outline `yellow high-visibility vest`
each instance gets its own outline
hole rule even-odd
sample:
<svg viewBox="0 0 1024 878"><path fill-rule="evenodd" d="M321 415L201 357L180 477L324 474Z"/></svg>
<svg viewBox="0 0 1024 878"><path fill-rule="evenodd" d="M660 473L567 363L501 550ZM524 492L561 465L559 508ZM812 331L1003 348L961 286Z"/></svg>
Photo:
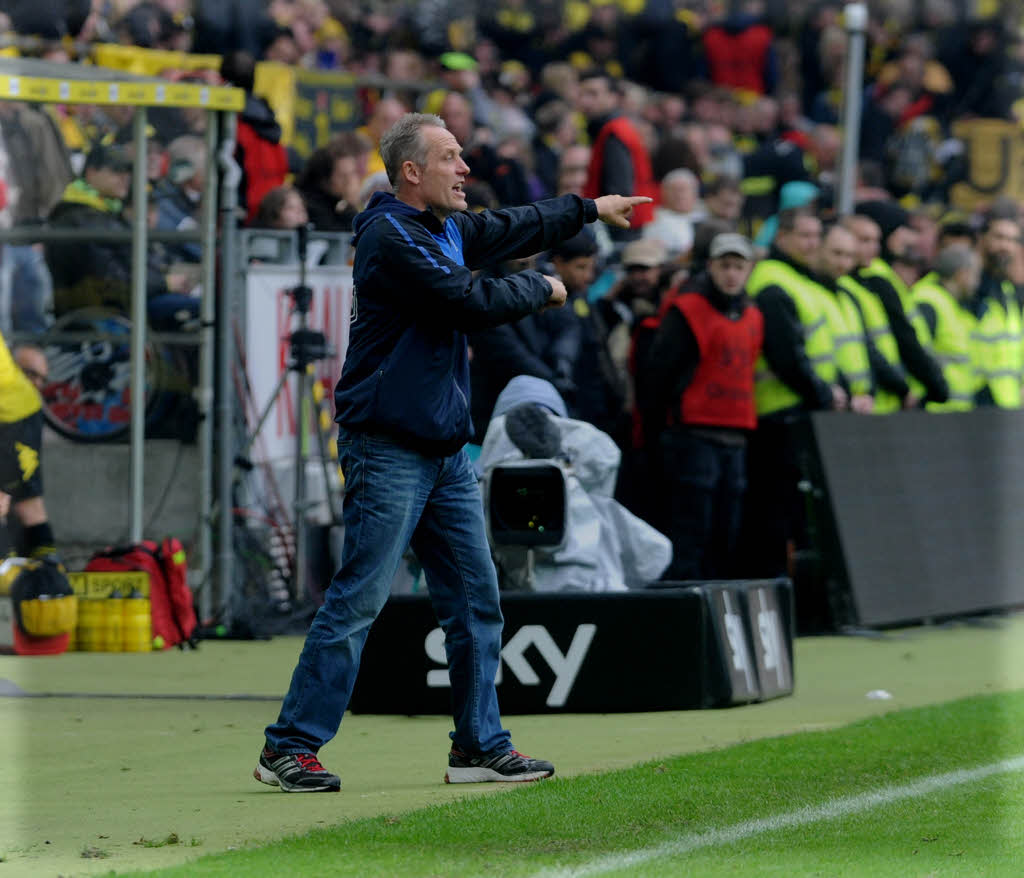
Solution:
<svg viewBox="0 0 1024 878"><path fill-rule="evenodd" d="M786 263L776 259L766 259L756 265L747 284L748 293L755 299L765 288L776 285L782 288L794 302L803 330L804 350L816 374L829 384L835 384L838 372L835 356L835 345L821 299L821 293L814 282ZM779 378L770 368L762 352L759 356L755 369L755 400L759 417L799 405L803 399Z"/></svg>

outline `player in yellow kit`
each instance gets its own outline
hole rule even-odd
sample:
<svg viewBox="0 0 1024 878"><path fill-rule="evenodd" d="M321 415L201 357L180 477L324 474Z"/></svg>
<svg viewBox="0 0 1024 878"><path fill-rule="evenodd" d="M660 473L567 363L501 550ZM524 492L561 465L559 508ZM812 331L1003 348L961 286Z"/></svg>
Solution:
<svg viewBox="0 0 1024 878"><path fill-rule="evenodd" d="M44 504L40 454L42 431L42 402L39 389L46 381L46 362L42 350L27 345L19 351L20 366L15 360L5 340L0 335L0 491L10 495L13 510L21 525L16 554L24 557L56 558L55 541Z"/></svg>

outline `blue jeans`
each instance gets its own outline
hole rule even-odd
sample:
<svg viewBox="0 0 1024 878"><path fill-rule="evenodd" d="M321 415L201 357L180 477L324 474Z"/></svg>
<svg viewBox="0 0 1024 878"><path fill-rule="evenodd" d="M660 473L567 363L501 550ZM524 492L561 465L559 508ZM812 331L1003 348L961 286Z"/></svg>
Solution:
<svg viewBox="0 0 1024 878"><path fill-rule="evenodd" d="M429 594L446 639L455 726L451 738L458 749L471 754L510 750L510 735L501 725L495 684L503 624L497 579L485 532L481 494L468 456L464 450L446 458L426 457L387 438L340 429L339 453L346 489L343 513L345 530L341 564L312 623L277 722L266 728L267 746L278 752L316 752L335 736L350 699L368 630L389 597L391 584L405 550L410 543L424 569Z"/></svg>
<svg viewBox="0 0 1024 878"><path fill-rule="evenodd" d="M51 276L42 253L31 245L8 245L3 248L3 259L9 260L11 268L11 321L14 330L27 333L43 333L52 322L47 313L52 301L53 293Z"/></svg>

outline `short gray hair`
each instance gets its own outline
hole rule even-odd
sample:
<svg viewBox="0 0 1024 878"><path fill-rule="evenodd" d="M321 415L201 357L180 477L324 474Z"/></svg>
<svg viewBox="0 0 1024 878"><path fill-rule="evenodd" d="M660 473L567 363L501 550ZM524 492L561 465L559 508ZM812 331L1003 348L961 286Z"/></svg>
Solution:
<svg viewBox="0 0 1024 878"><path fill-rule="evenodd" d="M673 183L680 180L688 183L699 191L700 181L696 174L691 170L687 168L677 168L668 172L662 179L661 183Z"/></svg>
<svg viewBox="0 0 1024 878"><path fill-rule="evenodd" d="M412 161L420 166L427 162L427 146L420 134L422 127L432 126L447 129L443 118L433 114L407 113L391 126L381 139L379 150L391 185L396 191L401 181L401 171L404 161Z"/></svg>
<svg viewBox="0 0 1024 878"><path fill-rule="evenodd" d="M953 277L958 271L975 263L980 258L970 247L960 244L955 244L947 247L940 252L936 258L934 265L935 274L942 280L947 280Z"/></svg>
<svg viewBox="0 0 1024 878"><path fill-rule="evenodd" d="M171 141L167 147L167 155L171 166L188 164L194 172L206 170L206 147L203 139L193 135L182 135Z"/></svg>

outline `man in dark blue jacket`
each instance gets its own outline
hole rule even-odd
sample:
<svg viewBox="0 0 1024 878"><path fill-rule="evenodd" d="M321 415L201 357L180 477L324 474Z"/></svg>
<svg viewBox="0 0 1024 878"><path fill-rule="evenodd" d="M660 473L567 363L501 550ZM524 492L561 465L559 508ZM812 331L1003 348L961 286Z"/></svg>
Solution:
<svg viewBox="0 0 1024 878"><path fill-rule="evenodd" d="M503 621L476 477L463 445L472 437L466 333L517 320L542 308L563 306L567 292L559 279L531 271L500 277L473 277L472 270L504 260L527 257L577 233L585 223L599 219L625 229L633 207L650 199L609 195L591 201L571 195L523 207L479 213L467 212L463 184L470 169L461 158L461 147L439 117L408 113L384 135L379 148L396 195L377 193L355 221L354 303L350 338L343 371L335 392L340 460L346 484L342 563L312 624L277 722L266 728L266 744L254 773L257 779L290 792L338 791L341 779L322 767L316 753L336 734L350 698L367 632L386 601L401 557L410 543L425 570L427 585L445 636L455 722L446 782L529 781L553 775L552 763L523 756L512 749L509 732L501 727L495 684Z"/></svg>

